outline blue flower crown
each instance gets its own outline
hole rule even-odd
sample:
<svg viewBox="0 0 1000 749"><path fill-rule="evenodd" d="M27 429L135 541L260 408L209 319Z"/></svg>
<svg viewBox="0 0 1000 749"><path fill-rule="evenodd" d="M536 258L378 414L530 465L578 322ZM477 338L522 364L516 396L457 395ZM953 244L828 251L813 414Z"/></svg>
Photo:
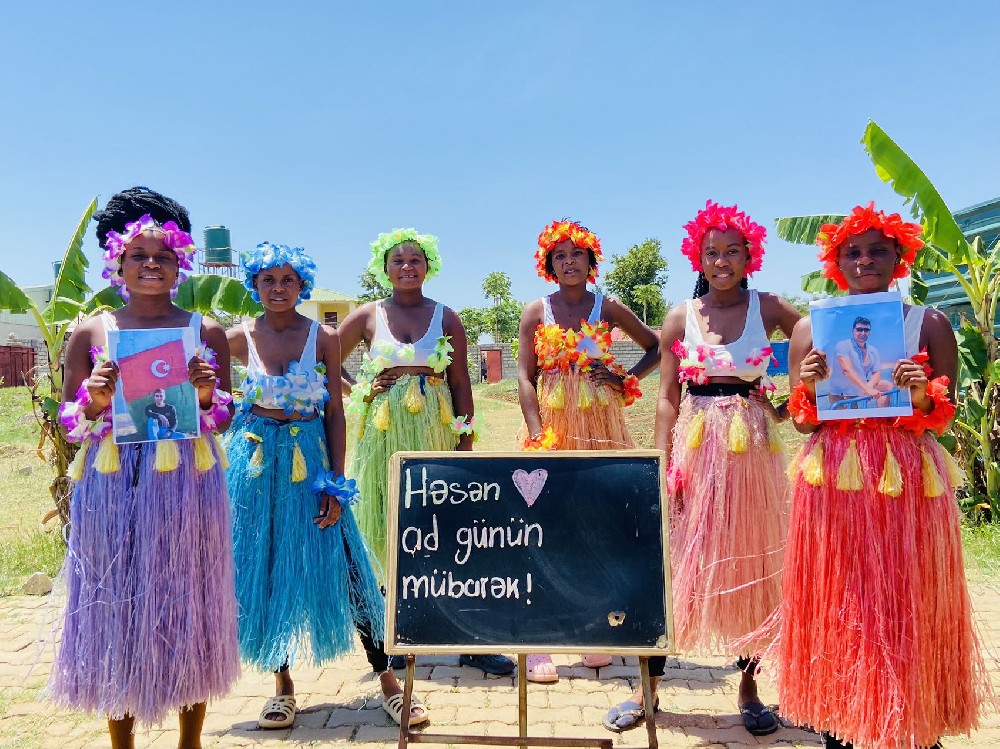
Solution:
<svg viewBox="0 0 1000 749"><path fill-rule="evenodd" d="M286 245L261 242L254 250L241 253L241 264L245 272L244 283L255 302L260 302L260 295L253 285L254 276L265 270L289 264L304 283L298 298L303 301L309 299L314 284L316 265L312 258L300 247L292 248Z"/></svg>

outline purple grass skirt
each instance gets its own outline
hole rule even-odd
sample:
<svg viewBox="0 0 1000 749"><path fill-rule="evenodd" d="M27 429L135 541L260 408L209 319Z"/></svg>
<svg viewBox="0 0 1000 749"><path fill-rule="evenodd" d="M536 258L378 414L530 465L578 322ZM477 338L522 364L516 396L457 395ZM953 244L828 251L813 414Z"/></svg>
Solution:
<svg viewBox="0 0 1000 749"><path fill-rule="evenodd" d="M63 572L67 585L67 606L48 693L59 705L120 719L128 715L147 725L161 723L168 711L204 702L226 694L240 675L229 502L223 469L219 463L204 472L195 471L193 441L180 441L180 468L162 474L154 469L155 443L120 446L121 469L115 474L102 474L92 469L97 445L89 449L83 479L76 485L71 502L71 532Z"/></svg>

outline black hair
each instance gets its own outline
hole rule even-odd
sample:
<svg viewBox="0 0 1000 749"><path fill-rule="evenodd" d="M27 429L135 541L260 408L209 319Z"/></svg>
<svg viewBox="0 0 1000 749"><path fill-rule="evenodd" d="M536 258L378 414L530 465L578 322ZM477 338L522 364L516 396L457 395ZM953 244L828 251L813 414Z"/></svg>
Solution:
<svg viewBox="0 0 1000 749"><path fill-rule="evenodd" d="M710 286L704 273L705 272L699 272L694 289L693 296L696 299L708 293ZM740 289L748 289L748 279L744 276L740 281Z"/></svg>
<svg viewBox="0 0 1000 749"><path fill-rule="evenodd" d="M94 219L97 223L96 233L100 246L104 247L108 231L124 232L126 224L137 220L148 213L156 222L162 224L173 220L183 232L191 233L191 223L187 209L177 202L144 186L135 186L113 195L102 210L94 213Z"/></svg>
<svg viewBox="0 0 1000 749"><path fill-rule="evenodd" d="M871 323L869 319L860 316L856 317L852 325L852 330L860 324L865 324L871 327Z"/></svg>

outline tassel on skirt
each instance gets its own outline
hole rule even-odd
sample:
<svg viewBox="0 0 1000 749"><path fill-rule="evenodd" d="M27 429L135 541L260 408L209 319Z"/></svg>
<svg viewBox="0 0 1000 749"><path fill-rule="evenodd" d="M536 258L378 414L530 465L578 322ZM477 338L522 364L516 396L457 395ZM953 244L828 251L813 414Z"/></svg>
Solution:
<svg viewBox="0 0 1000 749"><path fill-rule="evenodd" d="M360 434L352 456L350 476L356 480L362 498L356 508L357 522L379 569L384 569L387 526L386 516L387 502L388 465L390 457L397 451L452 451L460 439L451 429L451 422L454 417L450 389L442 378L425 375L404 375L397 380L390 390L375 397L365 411L359 425Z"/></svg>
<svg viewBox="0 0 1000 749"><path fill-rule="evenodd" d="M542 371L537 387L539 410L543 427L551 427L559 439L557 450L599 450L632 449L635 445L626 425L622 396L609 387L594 385L586 374L575 370ZM521 447L528 436L526 427L523 423L517 437L517 449Z"/></svg>
<svg viewBox="0 0 1000 749"><path fill-rule="evenodd" d="M170 471L156 471L157 443L126 444L113 451L118 469L104 474L94 468L102 450L89 449L71 499L71 529L63 574L67 582L67 607L48 689L49 696L62 706L122 719L129 715L148 725L160 723L169 711L224 696L240 676L229 503L219 450L213 439L208 446L217 460L204 471L196 467L194 439L176 442L178 465Z"/></svg>
<svg viewBox="0 0 1000 749"><path fill-rule="evenodd" d="M671 470L668 479L673 608L677 646L681 652L723 652L736 655L735 640L758 628L780 603L782 559L787 529L787 485L783 451L774 422L763 405L738 395L716 397L685 395L673 433Z"/></svg>
<svg viewBox="0 0 1000 749"><path fill-rule="evenodd" d="M780 635L770 650L775 657L782 715L865 747L931 746L943 735L966 733L977 726L980 709L991 697L988 676L979 650L965 578L958 513L949 456L929 433L917 438L913 433L885 427L839 429L826 425L813 435L793 465L793 498L779 621ZM864 480L850 480L857 469Z"/></svg>
<svg viewBox="0 0 1000 749"><path fill-rule="evenodd" d="M230 465L227 475L231 491L239 621L240 653L243 659L262 671L274 671L286 664L293 665L300 652L312 665L322 665L352 650L356 623L367 627L376 641L382 641L384 630L384 601L365 545L350 507L343 507L338 524L322 529L314 522L321 505L311 486L319 473L328 469L327 446L322 417L304 421L280 421L245 412L238 415L226 436Z"/></svg>

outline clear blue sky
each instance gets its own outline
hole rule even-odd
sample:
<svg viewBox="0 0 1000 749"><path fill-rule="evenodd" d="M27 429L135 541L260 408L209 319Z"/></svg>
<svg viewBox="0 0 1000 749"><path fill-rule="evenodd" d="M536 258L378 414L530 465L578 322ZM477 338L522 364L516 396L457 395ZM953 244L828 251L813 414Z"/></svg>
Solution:
<svg viewBox="0 0 1000 749"><path fill-rule="evenodd" d="M709 198L737 203L772 231L775 216L844 211L869 199L896 210L902 203L878 178L858 141L868 119L875 119L925 169L953 210L1000 195L1000 58L997 51L1000 3L984 2L825 2L605 3L577 2L325 2L15 3L5 8L0 28L0 166L1 268L21 284L46 283L86 202L135 184L145 184L180 200L191 212L198 244L204 225L227 224L238 249L266 240L304 246L318 260L318 285L353 294L376 233L405 225L439 235L445 268L426 293L455 308L482 304L480 285L488 271L505 271L524 302L552 289L533 274L535 240L544 223L570 215L601 236L607 259L649 236L660 238L669 264L668 301L689 296L694 277L679 249L683 225ZM799 293L799 275L816 267L815 252L772 239L755 286L788 294ZM92 271L100 262L92 231L87 245Z"/></svg>

